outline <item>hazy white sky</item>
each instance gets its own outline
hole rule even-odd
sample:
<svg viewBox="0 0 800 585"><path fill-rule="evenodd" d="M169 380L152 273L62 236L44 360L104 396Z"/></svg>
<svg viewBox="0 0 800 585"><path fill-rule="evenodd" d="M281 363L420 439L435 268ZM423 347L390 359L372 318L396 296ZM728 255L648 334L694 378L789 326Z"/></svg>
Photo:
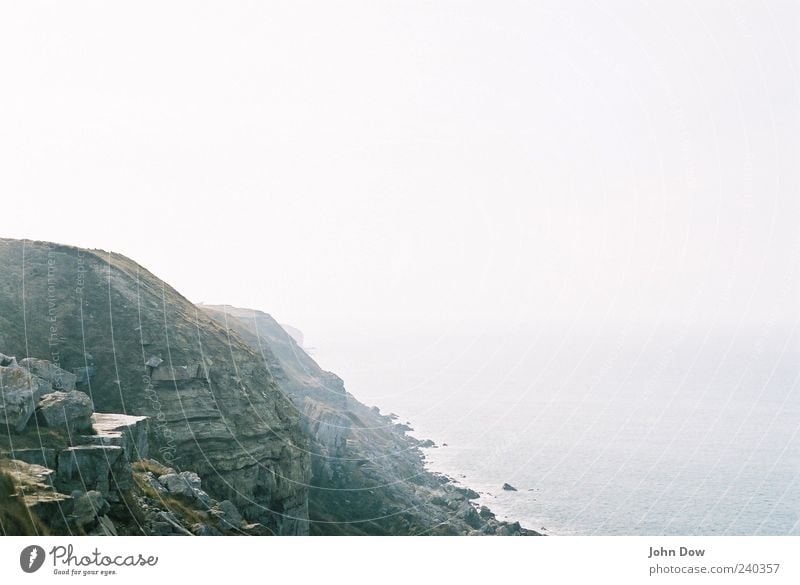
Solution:
<svg viewBox="0 0 800 585"><path fill-rule="evenodd" d="M798 6L797 2L679 2L341 1L226 2L3 2L0 6L0 232L7 237L25 237L116 250L142 263L194 300L258 307L325 339L352 330L400 330L474 322L499 326L549 317L732 320L797 319L800 263L800 102Z"/></svg>

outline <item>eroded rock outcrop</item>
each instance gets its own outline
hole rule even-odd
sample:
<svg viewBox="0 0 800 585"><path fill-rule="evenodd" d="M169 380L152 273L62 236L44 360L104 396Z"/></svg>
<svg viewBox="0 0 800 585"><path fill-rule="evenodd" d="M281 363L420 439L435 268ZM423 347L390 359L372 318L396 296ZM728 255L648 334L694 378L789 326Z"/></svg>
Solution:
<svg viewBox="0 0 800 585"><path fill-rule="evenodd" d="M6 425L21 433L24 430L33 414L40 399L46 394L52 391L52 387L46 382L38 378L26 369L15 363L5 367L0 366L0 413L0 424Z"/></svg>
<svg viewBox="0 0 800 585"><path fill-rule="evenodd" d="M65 429L71 434L89 430L92 425L91 419L93 412L92 400L85 393L73 390L69 392L55 391L44 396L38 403L36 411L41 421L45 426Z"/></svg>
<svg viewBox="0 0 800 585"><path fill-rule="evenodd" d="M19 362L19 365L25 368L37 377L46 381L56 390L67 392L74 390L77 378L75 374L66 371L62 369L57 365L47 360L36 358L25 358Z"/></svg>

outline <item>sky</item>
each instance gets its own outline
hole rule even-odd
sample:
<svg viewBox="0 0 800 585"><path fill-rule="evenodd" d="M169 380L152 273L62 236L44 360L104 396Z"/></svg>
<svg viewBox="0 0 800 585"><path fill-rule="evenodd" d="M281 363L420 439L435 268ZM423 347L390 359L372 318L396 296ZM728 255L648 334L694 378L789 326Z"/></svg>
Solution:
<svg viewBox="0 0 800 585"><path fill-rule="evenodd" d="M137 260L195 302L224 303L263 309L303 330L317 346L355 335L446 328L503 328L548 320L726 323L797 322L800 293L800 76L800 8L796 2L563 2L358 0L291 2L5 2L0 5L0 236L46 240L120 252Z"/></svg>

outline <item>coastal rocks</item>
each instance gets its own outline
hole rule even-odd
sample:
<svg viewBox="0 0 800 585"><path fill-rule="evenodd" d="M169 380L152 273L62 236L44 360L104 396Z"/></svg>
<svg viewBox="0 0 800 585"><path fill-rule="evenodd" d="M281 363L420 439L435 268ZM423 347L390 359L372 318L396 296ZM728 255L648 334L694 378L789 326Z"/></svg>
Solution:
<svg viewBox="0 0 800 585"><path fill-rule="evenodd" d="M126 459L132 461L147 458L149 449L148 431L149 427L149 418L144 416L134 416L116 413L94 413L91 418L94 435L89 436L88 440L95 444L106 445L115 445L123 448Z"/></svg>
<svg viewBox="0 0 800 585"><path fill-rule="evenodd" d="M210 510L212 515L213 515L225 526L232 529L239 528L243 522L243 518L234 504L228 500L225 500L220 502Z"/></svg>
<svg viewBox="0 0 800 585"><path fill-rule="evenodd" d="M498 536L518 536L522 535L526 532L530 532L522 528L519 522L509 523L505 523L501 525L496 529L495 534Z"/></svg>
<svg viewBox="0 0 800 585"><path fill-rule="evenodd" d="M182 475L174 474L161 475L158 479L159 482L170 494L190 498L194 498L194 490L191 484Z"/></svg>
<svg viewBox="0 0 800 585"><path fill-rule="evenodd" d="M25 242L0 238L1 287L6 294L0 295L0 350L9 356L53 356L51 322L47 319L49 306L58 307L58 365L74 374L77 367L95 367L91 396L97 411L151 416L149 449L172 467L198 472L212 497L232 500L250 521L259 522L276 534L305 534L310 462L308 440L300 428L300 414L278 387L261 354L214 321L171 286L123 255L40 242ZM150 373L144 363L151 355L166 360ZM21 303L21 280L26 284L26 304ZM54 263L60 268L48 277L48 266Z"/></svg>
<svg viewBox="0 0 800 585"><path fill-rule="evenodd" d="M91 418L93 411L92 401L85 393L75 390L68 392L53 392L47 395L39 402L37 410L40 419L46 427L66 428L70 434L80 431L87 431L92 427Z"/></svg>
<svg viewBox="0 0 800 585"><path fill-rule="evenodd" d="M56 485L61 491L68 492L75 490L95 490L108 495L113 487L115 491L123 491L131 485L130 468L123 456L122 448L117 446L79 445L62 450L58 456L57 466Z"/></svg>
<svg viewBox="0 0 800 585"><path fill-rule="evenodd" d="M74 390L77 378L75 374L65 371L58 366L46 360L35 358L25 358L20 361L19 365L27 369L33 374L51 384L54 389L66 392Z"/></svg>
<svg viewBox="0 0 800 585"><path fill-rule="evenodd" d="M196 536L222 536L221 532L212 526L202 523L194 523L191 528L191 532Z"/></svg>
<svg viewBox="0 0 800 585"><path fill-rule="evenodd" d="M173 381L189 381L202 378L202 369L200 364L192 364L194 365L172 366L165 366L161 365L154 368L151 374L152 381L156 382Z"/></svg>
<svg viewBox="0 0 800 585"><path fill-rule="evenodd" d="M0 353L0 367L6 367L14 365L17 365L16 358Z"/></svg>
<svg viewBox="0 0 800 585"><path fill-rule="evenodd" d="M73 493L73 503L72 520L77 527L84 529L94 525L100 516L104 515L109 511L110 507L108 503L100 492L95 490L91 490L82 494L78 492Z"/></svg>
<svg viewBox="0 0 800 585"><path fill-rule="evenodd" d="M514 492L518 491L517 488L516 488L508 483L504 483L501 488L505 491L514 491Z"/></svg>
<svg viewBox="0 0 800 585"><path fill-rule="evenodd" d="M7 453L0 453L0 457L6 457L17 460L51 469L55 469L56 465L56 458L57 454L55 449L43 447L41 448L16 448L12 451Z"/></svg>
<svg viewBox="0 0 800 585"><path fill-rule="evenodd" d="M191 500L195 500L206 508L210 507L213 501L209 495L201 489L201 480L196 472L185 471L180 473L168 473L159 477L158 481L169 494L183 497Z"/></svg>
<svg viewBox="0 0 800 585"><path fill-rule="evenodd" d="M26 369L18 365L12 364L8 366L0 366L0 420L0 424L5 424L19 432L23 431L36 408L37 403L42 396L52 390L50 385L34 376Z"/></svg>
<svg viewBox="0 0 800 585"><path fill-rule="evenodd" d="M69 513L72 503L71 497L65 494L57 492L53 487L53 470L37 465L18 460L0 459L0 478L5 477L11 481L11 487L14 491L0 509L0 517L7 508L23 505L28 512L23 512L26 523L30 523L32 519L36 519L50 530L64 529L64 513ZM4 525L3 530L8 534L8 528Z"/></svg>

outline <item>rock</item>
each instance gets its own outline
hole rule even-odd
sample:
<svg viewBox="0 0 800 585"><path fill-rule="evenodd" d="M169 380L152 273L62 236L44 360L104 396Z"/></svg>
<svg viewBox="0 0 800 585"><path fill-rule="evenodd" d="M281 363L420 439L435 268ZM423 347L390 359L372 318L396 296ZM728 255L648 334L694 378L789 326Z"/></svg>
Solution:
<svg viewBox="0 0 800 585"><path fill-rule="evenodd" d="M460 494L465 498L469 500L477 499L481 496L477 492L469 488L455 487L455 491Z"/></svg>
<svg viewBox="0 0 800 585"><path fill-rule="evenodd" d="M109 511L110 507L108 503L100 492L95 490L91 490L77 497L73 497L74 503L72 515L75 525L84 529L94 525L98 517L105 514Z"/></svg>
<svg viewBox="0 0 800 585"><path fill-rule="evenodd" d="M419 447L424 448L436 448L436 446L435 442L430 439L425 439L419 443Z"/></svg>
<svg viewBox="0 0 800 585"><path fill-rule="evenodd" d="M0 458L5 457L10 459L14 459L41 466L51 469L55 469L56 465L56 453L55 449L49 448L27 448L25 449L15 449L9 452L0 452Z"/></svg>
<svg viewBox="0 0 800 585"><path fill-rule="evenodd" d="M67 392L74 390L77 377L75 374L65 371L58 366L46 360L35 358L25 358L19 362L20 366L26 368L33 374L51 384L54 389Z"/></svg>
<svg viewBox="0 0 800 585"><path fill-rule="evenodd" d="M0 353L0 366L5 367L17 365L17 362L15 357L8 356L4 354Z"/></svg>
<svg viewBox="0 0 800 585"><path fill-rule="evenodd" d="M213 527L203 523L196 523L191 526L191 531L194 535L199 536L221 536L222 534L220 531Z"/></svg>
<svg viewBox="0 0 800 585"><path fill-rule="evenodd" d="M76 378L75 384L80 386L87 385L91 382L91 380L95 373L96 368L92 366L83 366L85 367L73 368L72 371Z"/></svg>
<svg viewBox="0 0 800 585"><path fill-rule="evenodd" d="M240 530L244 533L248 535L255 536L270 536L275 534L262 524L260 523L253 523L241 526Z"/></svg>
<svg viewBox="0 0 800 585"><path fill-rule="evenodd" d="M98 518L98 522L97 535L104 536L118 536L118 531L117 533L116 527L111 519L106 515L104 515Z"/></svg>
<svg viewBox="0 0 800 585"><path fill-rule="evenodd" d="M34 517L39 519L50 529L55 531L65 529L64 520L64 515L70 513L72 504L71 496L55 491L52 480L54 474L53 470L37 465L18 460L0 459L0 471L4 475L10 477L16 490L11 499L21 499L25 507L30 510ZM6 511L12 503L4 500L0 504Z"/></svg>
<svg viewBox="0 0 800 585"><path fill-rule="evenodd" d="M471 527L475 529L481 528L483 524L483 521L475 508L471 504L466 504L459 509L459 516Z"/></svg>
<svg viewBox="0 0 800 585"><path fill-rule="evenodd" d="M147 467L153 470L154 473L159 476L164 475L177 473L173 468L164 465L158 461L152 458L146 460Z"/></svg>
<svg viewBox="0 0 800 585"><path fill-rule="evenodd" d="M122 448L116 446L80 445L65 449L58 454L57 463L56 485L63 491L70 491L74 489L99 491L107 497L112 487L116 490L124 490L132 485L129 466L122 455Z"/></svg>
<svg viewBox="0 0 800 585"><path fill-rule="evenodd" d="M488 520L489 519L493 519L496 517L487 506L481 506L479 510L479 514L481 518Z"/></svg>
<svg viewBox="0 0 800 585"><path fill-rule="evenodd" d="M163 363L163 359L155 355L151 355L145 363L145 366L152 368L157 368Z"/></svg>
<svg viewBox="0 0 800 585"><path fill-rule="evenodd" d="M233 528L237 528L242 524L243 520L242 516L234 504L228 500L225 500L220 502L211 510L212 514L218 518L226 527Z"/></svg>
<svg viewBox="0 0 800 585"><path fill-rule="evenodd" d="M144 416L135 416L113 413L94 413L91 418L94 435L87 437L88 441L95 444L119 446L123 448L127 460L132 461L147 458L149 445L148 440L149 418Z"/></svg>
<svg viewBox="0 0 800 585"><path fill-rule="evenodd" d="M519 522L515 522L510 524L506 523L502 523L496 530L496 534L500 536L518 536L522 534L523 530Z"/></svg>
<svg viewBox="0 0 800 585"><path fill-rule="evenodd" d="M152 523L151 528L152 535L157 536L164 536L172 534L173 528L171 524L166 522L160 521Z"/></svg>
<svg viewBox="0 0 800 585"><path fill-rule="evenodd" d="M19 432L24 430L41 397L52 390L50 385L34 376L26 369L18 365L0 366L0 424L5 424Z"/></svg>
<svg viewBox="0 0 800 585"><path fill-rule="evenodd" d="M436 495L431 498L431 502L436 505L441 506L447 506L448 502L443 497L439 495Z"/></svg>
<svg viewBox="0 0 800 585"><path fill-rule="evenodd" d="M151 472L147 471L142 474L145 482L155 493L158 496L162 495L167 493L167 489L158 480Z"/></svg>
<svg viewBox="0 0 800 585"><path fill-rule="evenodd" d="M187 381L202 378L200 364L180 366L161 366L154 369L151 375L151 379L155 382L168 381Z"/></svg>
<svg viewBox="0 0 800 585"><path fill-rule="evenodd" d="M173 532L177 532L178 534L182 534L192 536L192 533L185 529L178 521L173 513L164 511L158 513L159 517L171 525Z"/></svg>
<svg viewBox="0 0 800 585"><path fill-rule="evenodd" d="M93 411L92 401L85 393L75 390L68 392L55 392L48 394L41 399L37 409L40 419L45 426L66 428L70 434L80 431L88 431L91 427L91 418Z"/></svg>
<svg viewBox="0 0 800 585"><path fill-rule="evenodd" d="M167 490L171 494L193 499L198 499L198 491L202 492L203 496L208 497L201 489L201 481L198 475L193 472L184 471L179 474L172 473L160 476L158 480Z"/></svg>
<svg viewBox="0 0 800 585"><path fill-rule="evenodd" d="M502 486L502 489L506 491L517 491L517 489L508 483L504 483Z"/></svg>
<svg viewBox="0 0 800 585"><path fill-rule="evenodd" d="M159 483L171 494L178 495L188 498L194 498L194 491L191 486L182 478L177 474L172 473L160 476L158 479Z"/></svg>
<svg viewBox="0 0 800 585"><path fill-rule="evenodd" d="M204 491L200 489L194 489L194 495L196 500L203 508L208 509L214 504L214 500Z"/></svg>

